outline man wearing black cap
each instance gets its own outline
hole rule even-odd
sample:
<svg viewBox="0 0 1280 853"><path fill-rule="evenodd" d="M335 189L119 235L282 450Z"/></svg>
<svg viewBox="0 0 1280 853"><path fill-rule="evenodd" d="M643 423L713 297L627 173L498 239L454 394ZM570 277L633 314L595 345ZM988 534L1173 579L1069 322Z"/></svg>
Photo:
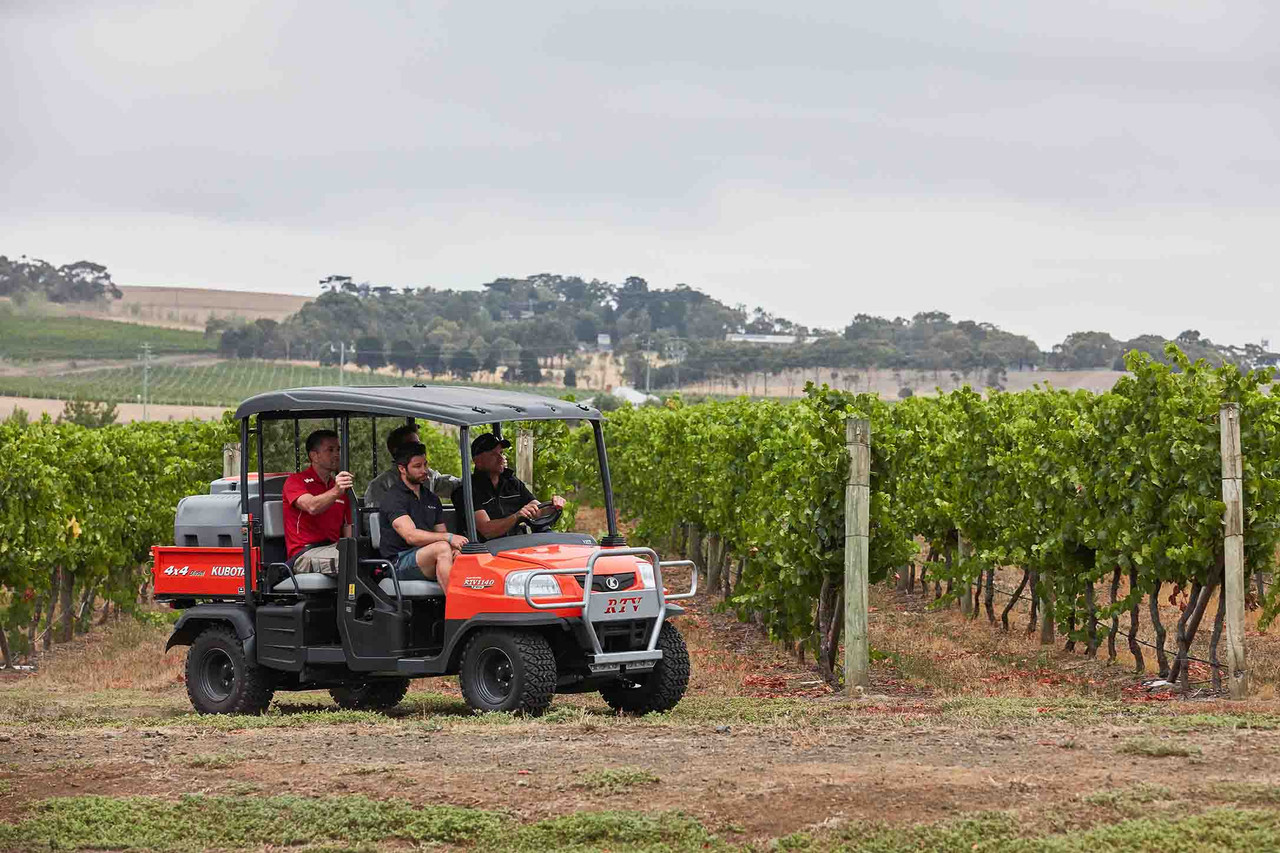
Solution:
<svg viewBox="0 0 1280 853"><path fill-rule="evenodd" d="M471 444L471 453L474 465L471 481L477 533L481 541L507 536L518 523L546 515L564 507L565 499L558 495L552 497L551 505L540 511L538 500L507 466L504 449L512 447L510 441L486 433L477 437Z"/></svg>

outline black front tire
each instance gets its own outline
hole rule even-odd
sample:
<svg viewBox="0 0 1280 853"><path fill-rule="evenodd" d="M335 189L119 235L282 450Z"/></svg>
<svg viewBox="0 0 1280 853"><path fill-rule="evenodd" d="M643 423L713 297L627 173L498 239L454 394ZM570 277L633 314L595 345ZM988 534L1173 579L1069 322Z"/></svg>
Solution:
<svg viewBox="0 0 1280 853"><path fill-rule="evenodd" d="M274 680L271 673L247 659L242 641L231 628L223 625L207 628L195 638L189 649L186 664L186 683L188 695L195 709L201 714L261 714L270 704L274 691Z"/></svg>
<svg viewBox="0 0 1280 853"><path fill-rule="evenodd" d="M463 652L459 673L459 682L465 701L472 710L487 712L497 711L539 716L550 706L557 681L556 663L550 644L544 636L530 632L488 630L477 633L469 640Z"/></svg>
<svg viewBox="0 0 1280 853"><path fill-rule="evenodd" d="M657 645L664 656L648 674L631 678L618 679L600 690L602 697L615 711L639 714L669 711L679 703L687 689L691 668L687 647L678 629L671 622L663 622Z"/></svg>
<svg viewBox="0 0 1280 853"><path fill-rule="evenodd" d="M394 707L402 701L409 688L410 680L405 678L380 680L331 688L329 692L335 703L345 710L386 710Z"/></svg>

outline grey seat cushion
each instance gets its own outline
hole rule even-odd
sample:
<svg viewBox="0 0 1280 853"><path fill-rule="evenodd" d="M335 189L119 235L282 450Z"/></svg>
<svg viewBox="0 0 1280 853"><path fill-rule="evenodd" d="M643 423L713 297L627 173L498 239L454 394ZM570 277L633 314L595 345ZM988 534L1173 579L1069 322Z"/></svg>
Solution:
<svg viewBox="0 0 1280 853"><path fill-rule="evenodd" d="M316 572L307 572L293 575L297 582L297 586L294 585L294 580L287 577L279 582L272 588L272 592L280 593L333 591L337 589L337 581L335 577Z"/></svg>
<svg viewBox="0 0 1280 853"><path fill-rule="evenodd" d="M401 580L399 584L401 596L405 598L417 598L442 597L446 594L439 583L426 580ZM388 577L380 581L379 588L389 596L394 597L396 593L395 581Z"/></svg>
<svg viewBox="0 0 1280 853"><path fill-rule="evenodd" d="M263 509L264 513L263 526L263 534L265 538L283 538L285 534L283 515L283 501L277 500L269 500L264 502Z"/></svg>

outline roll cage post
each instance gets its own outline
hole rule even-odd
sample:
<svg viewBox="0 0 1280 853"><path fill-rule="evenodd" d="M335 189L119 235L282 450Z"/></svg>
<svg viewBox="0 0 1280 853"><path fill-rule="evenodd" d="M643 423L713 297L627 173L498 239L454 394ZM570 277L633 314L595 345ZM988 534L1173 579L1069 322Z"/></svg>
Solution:
<svg viewBox="0 0 1280 853"><path fill-rule="evenodd" d="M473 508L473 493L470 473L472 464L470 448L470 428L464 425L459 428L459 444L462 462L462 472L461 481L463 496L463 504L462 511L465 516L468 542L462 549L462 553L487 553L487 549L478 540Z"/></svg>
<svg viewBox="0 0 1280 853"><path fill-rule="evenodd" d="M240 484L243 563L245 568L244 577L244 602L252 617L256 607L256 581L252 559L252 546L257 540L255 527L260 529L260 507L258 517L251 518L251 509L248 498L248 484L249 438L250 432L249 417L240 420L240 444L242 451L240 455Z"/></svg>
<svg viewBox="0 0 1280 853"><path fill-rule="evenodd" d="M627 543L625 536L619 536L613 498L611 481L601 421L595 420L592 424L602 482L608 532L600 544L605 547L625 547Z"/></svg>

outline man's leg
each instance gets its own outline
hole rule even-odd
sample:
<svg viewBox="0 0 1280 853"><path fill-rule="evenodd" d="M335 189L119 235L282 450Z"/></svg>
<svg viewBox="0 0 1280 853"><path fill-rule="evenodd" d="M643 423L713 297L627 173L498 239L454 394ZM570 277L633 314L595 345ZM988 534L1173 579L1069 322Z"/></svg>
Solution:
<svg viewBox="0 0 1280 853"><path fill-rule="evenodd" d="M293 572L297 574L319 572L331 576L336 576L339 556L336 545L326 545L328 546L315 547L301 553L294 559Z"/></svg>
<svg viewBox="0 0 1280 853"><path fill-rule="evenodd" d="M435 542L418 549L415 556L418 567L428 579L436 580L443 587L447 590L449 575L451 570L453 554L451 546L446 542Z"/></svg>

